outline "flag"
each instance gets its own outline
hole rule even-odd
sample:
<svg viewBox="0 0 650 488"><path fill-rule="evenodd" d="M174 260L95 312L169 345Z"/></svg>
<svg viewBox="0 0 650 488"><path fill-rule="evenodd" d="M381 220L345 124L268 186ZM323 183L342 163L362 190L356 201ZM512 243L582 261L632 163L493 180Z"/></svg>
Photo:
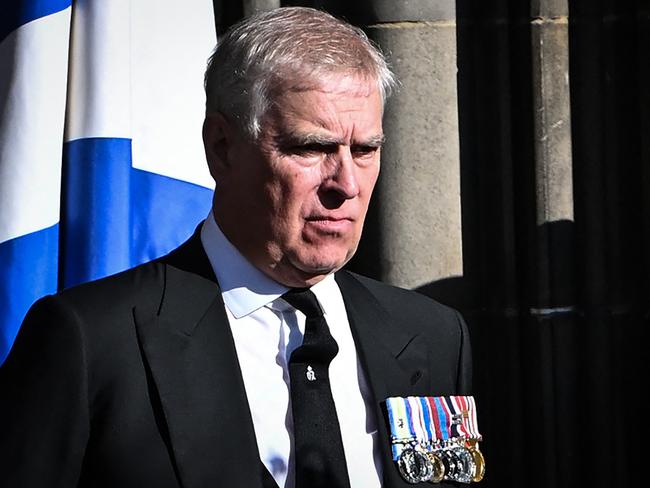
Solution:
<svg viewBox="0 0 650 488"><path fill-rule="evenodd" d="M170 0L20 0L2 8L0 27L0 232L0 363L5 359L27 310L36 299L64 288L112 274L160 256L184 241L209 211L213 184L206 166L201 137L205 100L202 88L204 69L216 41L212 0L177 2Z"/></svg>

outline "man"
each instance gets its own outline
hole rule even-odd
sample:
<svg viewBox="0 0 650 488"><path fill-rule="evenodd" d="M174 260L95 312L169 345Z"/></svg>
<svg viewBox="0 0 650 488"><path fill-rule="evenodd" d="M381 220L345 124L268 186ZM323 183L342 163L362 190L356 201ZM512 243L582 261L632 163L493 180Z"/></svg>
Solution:
<svg viewBox="0 0 650 488"><path fill-rule="evenodd" d="M207 111L203 133L207 160L216 185L212 212L189 241L169 255L126 272L44 298L33 307L0 374L2 433L0 443L0 473L4 486L225 487L407 486L393 462L384 402L387 397L466 394L471 379L467 330L458 314L422 296L339 270L354 254L379 168L383 105L394 82L384 60L362 32L322 12L304 8L283 8L248 19L225 34L209 63L206 77Z"/></svg>

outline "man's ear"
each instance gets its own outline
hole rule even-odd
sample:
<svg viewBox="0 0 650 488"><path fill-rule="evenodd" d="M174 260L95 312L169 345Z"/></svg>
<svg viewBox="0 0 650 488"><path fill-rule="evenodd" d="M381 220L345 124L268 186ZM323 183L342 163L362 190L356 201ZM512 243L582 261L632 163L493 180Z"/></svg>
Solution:
<svg viewBox="0 0 650 488"><path fill-rule="evenodd" d="M204 122L202 131L205 153L210 172L215 181L220 181L231 166L230 157L230 152L234 139L234 130L232 124L219 112L213 112L206 115Z"/></svg>

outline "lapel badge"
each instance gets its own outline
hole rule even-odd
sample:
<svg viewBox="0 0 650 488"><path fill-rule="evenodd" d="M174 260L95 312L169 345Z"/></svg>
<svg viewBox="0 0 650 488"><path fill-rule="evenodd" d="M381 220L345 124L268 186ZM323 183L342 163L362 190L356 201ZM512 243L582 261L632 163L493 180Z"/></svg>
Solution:
<svg viewBox="0 0 650 488"><path fill-rule="evenodd" d="M485 460L477 445L482 438L478 430L475 399L471 396L440 396L438 397L391 397L386 400L386 407L390 427L393 458L403 479L412 484L423 482L438 483L444 480L466 483L482 481L485 473Z"/></svg>
<svg viewBox="0 0 650 488"><path fill-rule="evenodd" d="M307 380L311 382L316 380L316 375L311 365L308 365L307 367L306 374Z"/></svg>

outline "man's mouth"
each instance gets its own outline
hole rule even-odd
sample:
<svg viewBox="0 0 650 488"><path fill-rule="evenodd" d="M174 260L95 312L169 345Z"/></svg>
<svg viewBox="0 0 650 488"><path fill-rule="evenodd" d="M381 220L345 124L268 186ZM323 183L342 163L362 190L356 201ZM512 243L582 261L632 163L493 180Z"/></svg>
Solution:
<svg viewBox="0 0 650 488"><path fill-rule="evenodd" d="M348 217L318 216L313 216L306 219L308 226L325 233L339 233L348 230L353 225L353 219Z"/></svg>

